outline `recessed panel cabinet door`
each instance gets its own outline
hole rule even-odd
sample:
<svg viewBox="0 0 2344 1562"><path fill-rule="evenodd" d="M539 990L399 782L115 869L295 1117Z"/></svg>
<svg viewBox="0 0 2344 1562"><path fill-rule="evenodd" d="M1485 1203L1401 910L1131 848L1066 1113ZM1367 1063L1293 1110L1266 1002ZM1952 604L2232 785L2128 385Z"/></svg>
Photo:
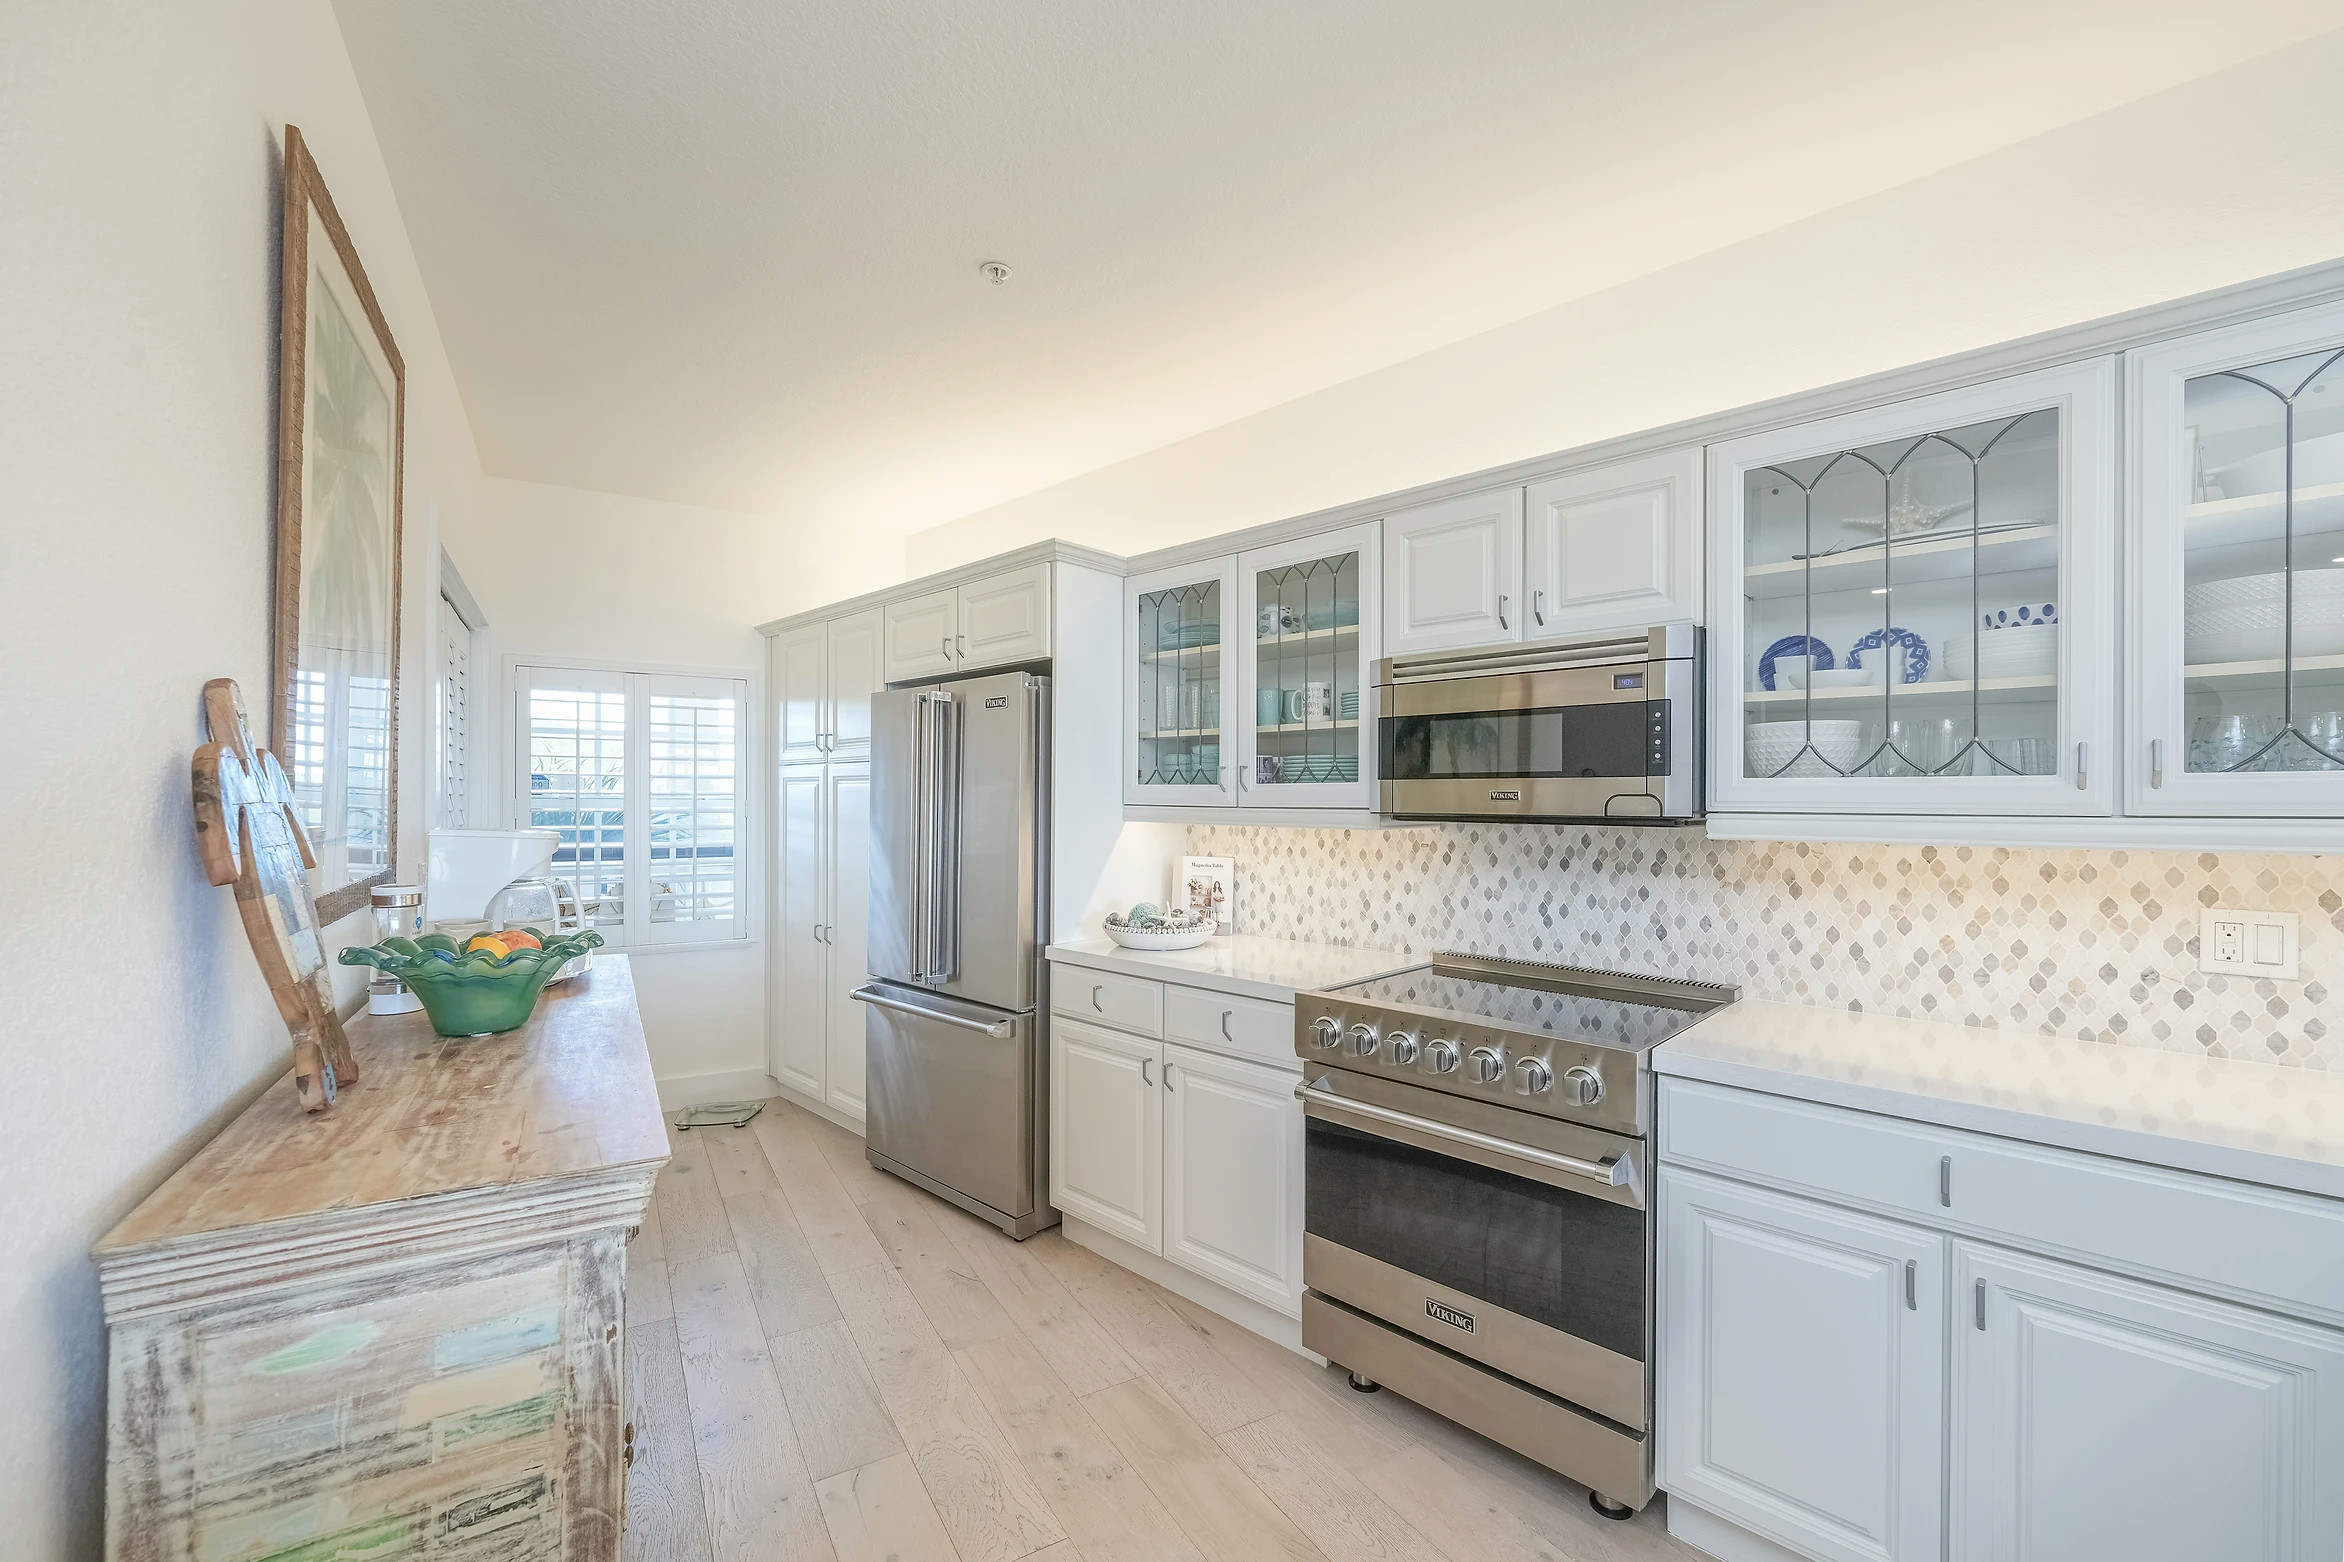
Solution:
<svg viewBox="0 0 2344 1562"><path fill-rule="evenodd" d="M959 633L957 592L948 589L888 604L884 607L884 675L887 683L951 676L958 668L957 639Z"/></svg>
<svg viewBox="0 0 2344 1562"><path fill-rule="evenodd" d="M776 637L770 644L771 685L776 706L778 758L784 764L819 761L825 757L828 714L825 707L825 667L826 625L814 624Z"/></svg>
<svg viewBox="0 0 2344 1562"><path fill-rule="evenodd" d="M1702 617L1702 452L1696 448L1570 473L1530 485L1526 495L1524 583L1527 637L1532 639Z"/></svg>
<svg viewBox="0 0 2344 1562"><path fill-rule="evenodd" d="M1164 1052L1164 1256L1286 1314L1299 1315L1303 1130L1301 1108L1294 1096L1296 1075L1168 1043Z"/></svg>
<svg viewBox="0 0 2344 1562"><path fill-rule="evenodd" d="M859 1121L865 1110L865 1008L850 996L852 989L868 979L869 857L870 776L867 767L833 767L826 780L827 889L828 901L823 950L828 962L827 1099L831 1106Z"/></svg>
<svg viewBox="0 0 2344 1562"><path fill-rule="evenodd" d="M1152 1253L1162 1253L1162 1204L1163 1124L1160 1096L1159 1042L1129 1037L1054 1014L1052 1022L1050 1096L1051 1200L1062 1212L1087 1221Z"/></svg>
<svg viewBox="0 0 2344 1562"><path fill-rule="evenodd" d="M1519 591L1523 552L1523 489L1512 487L1473 494L1387 515L1383 523L1384 617L1382 640L1386 656L1522 639L1524 633Z"/></svg>
<svg viewBox="0 0 2344 1562"><path fill-rule="evenodd" d="M825 771L820 766L784 770L779 780L774 995L775 1076L791 1087L819 1100L826 1092L828 1008L826 979L828 950L822 939L825 896L821 870Z"/></svg>
<svg viewBox="0 0 2344 1562"><path fill-rule="evenodd" d="M958 590L958 659L964 671L1045 659L1051 654L1050 565L1045 563L965 585Z"/></svg>
<svg viewBox="0 0 2344 1562"><path fill-rule="evenodd" d="M833 759L867 759L870 753L872 696L884 683L882 663L882 613L874 609L829 622L827 629L826 662L823 699L826 757Z"/></svg>
<svg viewBox="0 0 2344 1562"><path fill-rule="evenodd" d="M2344 1334L2052 1261L1959 1244L1954 1263L1952 1556L1962 1562L2109 1557L2131 1562L2312 1562L2337 1556L2344 1523Z"/></svg>
<svg viewBox="0 0 2344 1562"><path fill-rule="evenodd" d="M1661 1174L1660 1485L1676 1496L1822 1562L1915 1562L1940 1555L1943 1438L1944 1242L1935 1234L1671 1168Z"/></svg>

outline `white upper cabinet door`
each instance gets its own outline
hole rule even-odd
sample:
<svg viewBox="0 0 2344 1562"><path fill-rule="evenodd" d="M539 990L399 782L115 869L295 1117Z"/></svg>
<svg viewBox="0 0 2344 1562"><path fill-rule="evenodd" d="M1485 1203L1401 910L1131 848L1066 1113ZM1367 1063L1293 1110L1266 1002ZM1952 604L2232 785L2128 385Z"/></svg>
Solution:
<svg viewBox="0 0 2344 1562"><path fill-rule="evenodd" d="M868 759L870 749L872 695L883 683L881 660L882 619L881 610L873 609L831 621L827 626L826 666L823 699L826 758Z"/></svg>
<svg viewBox="0 0 2344 1562"><path fill-rule="evenodd" d="M1164 1257L1292 1317L1300 1315L1303 1115L1294 1093L1298 1077L1283 1070L1238 1061L1170 1043L1164 1049Z"/></svg>
<svg viewBox="0 0 2344 1562"><path fill-rule="evenodd" d="M2114 359L2096 359L1768 432L1710 447L1707 485L1710 811L1718 813L2040 817L2112 814L2116 800L2115 433Z"/></svg>
<svg viewBox="0 0 2344 1562"><path fill-rule="evenodd" d="M958 671L958 593L948 589L884 605L884 671L886 683L948 677Z"/></svg>
<svg viewBox="0 0 2344 1562"><path fill-rule="evenodd" d="M823 939L827 968L826 1100L832 1107L859 1121L864 1114L866 1009L849 994L868 978L870 776L866 765L832 767L826 777L827 906Z"/></svg>
<svg viewBox="0 0 2344 1562"><path fill-rule="evenodd" d="M1050 600L1051 565L1043 563L960 587L958 593L958 660L964 670L1031 662L1049 657L1052 651Z"/></svg>
<svg viewBox="0 0 2344 1562"><path fill-rule="evenodd" d="M1241 642L1252 626L1239 624L1237 560L1230 557L1126 579L1123 652L1126 666L1124 725L1124 801L1131 804L1234 806L1238 800L1232 722L1240 718L1238 673Z"/></svg>
<svg viewBox="0 0 2344 1562"><path fill-rule="evenodd" d="M1514 487L1480 492L1388 515L1383 522L1384 616L1382 631L1384 654L1393 656L1522 639L1525 619L1520 602L1524 538L1523 489Z"/></svg>
<svg viewBox="0 0 2344 1562"><path fill-rule="evenodd" d="M1229 725L1236 741L1239 800L1245 806L1367 809L1373 802L1371 663L1379 655L1377 629L1379 528L1370 523L1240 555L1238 563L1238 707Z"/></svg>
<svg viewBox="0 0 2344 1562"><path fill-rule="evenodd" d="M2344 1536L2344 1334L2044 1259L1957 1244L1953 1288L1953 1422L1951 1553L1956 1562L2002 1562L2032 1558L2122 1558L2126 1562L2328 1562Z"/></svg>
<svg viewBox="0 0 2344 1562"><path fill-rule="evenodd" d="M1526 493L1525 636L1532 639L1679 620L1702 620L1702 451L1692 448L1570 473L1531 484Z"/></svg>
<svg viewBox="0 0 2344 1562"><path fill-rule="evenodd" d="M1051 1202L1064 1213L1088 1221L1152 1253L1161 1254L1163 1126L1159 1042L1125 1035L1054 1014L1051 1021L1050 1136Z"/></svg>
<svg viewBox="0 0 2344 1562"><path fill-rule="evenodd" d="M2344 818L2344 307L2327 307L2194 335L2128 355L2131 500L2138 518L2128 546L2128 813L2219 818Z"/></svg>
<svg viewBox="0 0 2344 1562"><path fill-rule="evenodd" d="M817 761L825 758L828 736L825 672L826 625L816 623L774 637L769 646L770 684L775 702L778 758L782 764Z"/></svg>
<svg viewBox="0 0 2344 1562"><path fill-rule="evenodd" d="M781 1082L819 1101L827 1093L828 949L823 939L827 896L823 870L825 769L816 766L783 770L779 779L772 973L772 1071Z"/></svg>
<svg viewBox="0 0 2344 1562"><path fill-rule="evenodd" d="M1672 1168L1661 1171L1658 1483L1675 1497L1710 1510L1819 1562L1921 1562L1941 1552L1945 1243L1936 1234ZM2086 1550L2006 1553L2000 1556L2119 1556Z"/></svg>

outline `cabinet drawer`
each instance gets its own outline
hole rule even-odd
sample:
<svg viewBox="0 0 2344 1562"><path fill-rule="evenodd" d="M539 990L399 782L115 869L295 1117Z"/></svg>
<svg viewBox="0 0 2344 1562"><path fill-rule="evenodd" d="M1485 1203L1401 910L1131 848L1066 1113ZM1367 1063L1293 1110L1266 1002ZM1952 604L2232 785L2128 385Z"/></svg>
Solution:
<svg viewBox="0 0 2344 1562"><path fill-rule="evenodd" d="M1051 982L1051 1006L1054 1011L1153 1037L1163 1036L1164 987L1161 982L1118 975L1081 966L1062 964L1053 967Z"/></svg>
<svg viewBox="0 0 2344 1562"><path fill-rule="evenodd" d="M1164 989L1164 1035L1169 1039L1209 1050L1251 1058L1288 1069L1299 1069L1300 1063L1294 1048L1294 1005L1169 984Z"/></svg>
<svg viewBox="0 0 2344 1562"><path fill-rule="evenodd" d="M2344 1321L2343 1202L1705 1083L1670 1079L1662 1082L1658 1129L1664 1163L1702 1167L1895 1213L1941 1229L1970 1232L2332 1322Z"/></svg>

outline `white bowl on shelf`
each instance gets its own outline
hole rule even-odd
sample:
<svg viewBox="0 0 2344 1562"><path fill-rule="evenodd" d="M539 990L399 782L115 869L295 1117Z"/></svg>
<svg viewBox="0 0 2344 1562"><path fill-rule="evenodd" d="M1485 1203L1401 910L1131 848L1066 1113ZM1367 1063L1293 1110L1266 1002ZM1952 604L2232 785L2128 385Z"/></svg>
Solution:
<svg viewBox="0 0 2344 1562"><path fill-rule="evenodd" d="M1777 685L1795 691L1813 690L1817 692L1881 686L1886 670L1885 663L1876 661L1874 666L1850 669L1840 668L1809 672L1806 658L1798 658L1796 668L1786 661L1777 665Z"/></svg>
<svg viewBox="0 0 2344 1562"><path fill-rule="evenodd" d="M2284 571L2194 584L2184 591L2184 660L2197 664L2279 659L2285 653L2288 600ZM2296 570L2293 604L2293 652L2296 657L2344 655L2344 568Z"/></svg>
<svg viewBox="0 0 2344 1562"><path fill-rule="evenodd" d="M1863 756L1867 723L1855 720L1753 722L1744 731L1749 776L1770 778L1800 755L1800 751L1811 744L1815 754L1842 772L1852 768ZM1793 774L1831 775L1832 771L1808 755Z"/></svg>
<svg viewBox="0 0 2344 1562"><path fill-rule="evenodd" d="M1217 922L1206 922L1199 927L1165 932L1142 932L1122 927L1108 926L1103 929L1111 941L1121 947L1140 951L1169 952L1197 948L1210 941L1218 932Z"/></svg>
<svg viewBox="0 0 2344 1562"><path fill-rule="evenodd" d="M1989 631L1979 635L1950 636L1946 643L1945 675L1950 681L1969 681L1974 674L1984 680L2048 676L2057 671L2060 625L2028 625Z"/></svg>

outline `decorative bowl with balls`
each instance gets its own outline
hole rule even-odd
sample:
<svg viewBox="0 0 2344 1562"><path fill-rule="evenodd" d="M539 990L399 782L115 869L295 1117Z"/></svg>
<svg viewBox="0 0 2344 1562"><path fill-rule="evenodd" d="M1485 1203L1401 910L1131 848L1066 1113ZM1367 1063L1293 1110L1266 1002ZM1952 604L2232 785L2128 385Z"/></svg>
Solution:
<svg viewBox="0 0 2344 1562"><path fill-rule="evenodd" d="M527 1021L544 986L569 960L603 944L603 937L593 929L550 938L529 927L477 935L461 946L445 934L425 933L414 939L393 937L372 946L345 948L337 958L342 965L374 967L397 979L417 996L436 1033L444 1037L478 1036L513 1030Z"/></svg>
<svg viewBox="0 0 2344 1562"><path fill-rule="evenodd" d="M1121 947L1137 950L1163 952L1196 948L1209 941L1217 933L1217 921L1185 908L1164 908L1143 900L1125 913L1110 913L1104 921L1108 938Z"/></svg>

